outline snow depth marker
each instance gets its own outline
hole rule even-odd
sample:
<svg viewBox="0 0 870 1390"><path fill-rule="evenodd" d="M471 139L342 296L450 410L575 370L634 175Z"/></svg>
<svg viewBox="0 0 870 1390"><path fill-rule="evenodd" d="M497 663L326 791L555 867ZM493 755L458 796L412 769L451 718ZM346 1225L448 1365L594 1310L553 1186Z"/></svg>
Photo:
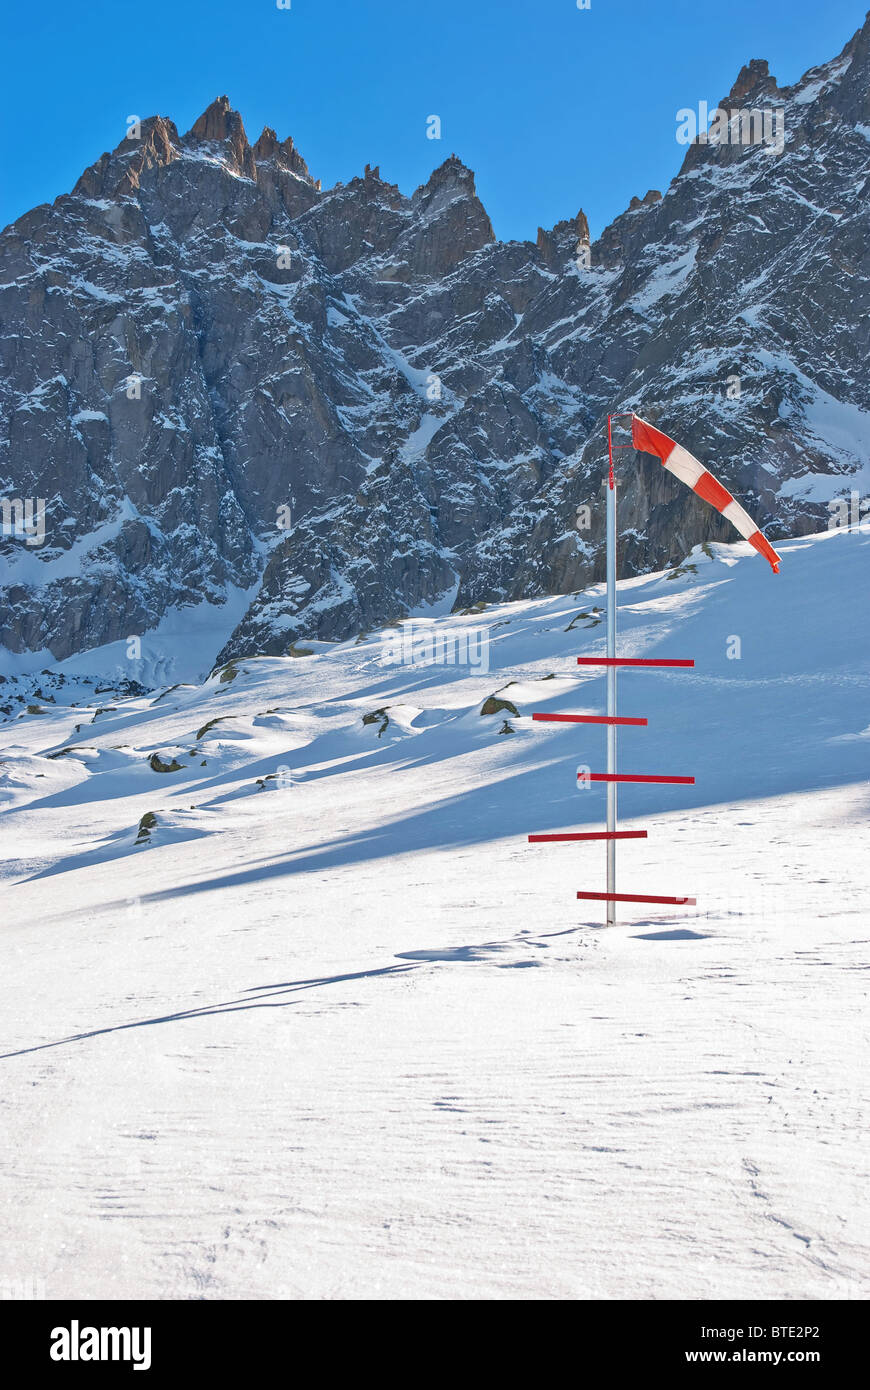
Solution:
<svg viewBox="0 0 870 1390"><path fill-rule="evenodd" d="M578 773L578 781L587 781L611 783L616 782L641 783L694 784L694 777L684 776L623 774L615 772L609 773Z"/></svg>
<svg viewBox="0 0 870 1390"><path fill-rule="evenodd" d="M694 667L694 659L661 659L605 657L596 656L592 657L580 657L576 659L578 665L598 665L610 667Z"/></svg>
<svg viewBox="0 0 870 1390"><path fill-rule="evenodd" d="M576 897L581 899L611 902L628 902L682 905L696 905L696 899L691 897L684 897L657 895L647 895L578 891Z"/></svg>
<svg viewBox="0 0 870 1390"><path fill-rule="evenodd" d="M609 832L605 831L591 832L556 833L529 834L528 839L529 843L594 840L619 839L647 838L648 832L643 830L641 831L619 831Z"/></svg>
<svg viewBox="0 0 870 1390"><path fill-rule="evenodd" d="M566 722L646 726L648 721L644 718L620 717L561 714L533 713L532 720L551 722Z"/></svg>
<svg viewBox="0 0 870 1390"><path fill-rule="evenodd" d="M533 721L607 725L607 773L578 773L578 783L601 782L607 783L606 832L528 835L529 843L604 839L607 843L607 892L577 891L577 898L607 902L606 925L616 925L616 902L656 903L678 905L695 905L695 898L657 895L620 894L616 892L615 856L617 839L646 838L646 831L617 831L617 783L661 783L694 785L694 777L620 774L617 770L616 731L618 725L648 725L645 718L620 718L617 714L617 672L619 668L694 668L693 659L618 657L616 653L617 562L616 495L613 448L632 448L658 456L663 466L723 514L778 573L781 558L729 492L684 448L630 411L607 416L608 454L606 529L606 579L607 601L606 656L578 656L577 665L605 667L607 681L606 716L533 713ZM632 443L613 446L611 421L622 418L630 418Z"/></svg>

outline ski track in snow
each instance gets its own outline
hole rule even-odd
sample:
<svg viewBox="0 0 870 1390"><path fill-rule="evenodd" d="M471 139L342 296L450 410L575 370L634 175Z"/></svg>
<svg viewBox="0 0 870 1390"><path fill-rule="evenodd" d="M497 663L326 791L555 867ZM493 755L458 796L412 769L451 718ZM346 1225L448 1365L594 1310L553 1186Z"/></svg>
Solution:
<svg viewBox="0 0 870 1390"><path fill-rule="evenodd" d="M0 816L5 846L0 1111L0 1278L43 1277L48 1298L865 1298L868 1232L862 1137L866 1046L868 715L866 580L869 535L837 533L783 543L780 577L739 544L692 554L697 574L644 576L621 585L621 651L696 658L696 671L621 674L620 712L648 714L649 728L620 734L622 769L695 774L697 786L622 789L622 828L648 828L649 839L619 845L619 890L695 894L697 908L620 907L626 920L607 931L598 904L576 902L576 889L604 887L604 844L528 846L527 832L601 824L605 789L574 790L576 764L604 765L604 730L531 724L531 710L596 711L604 682L572 659L603 650L603 626L576 617L602 602L601 589L415 623L416 632L482 625L489 629L491 671L381 666L379 635L300 657L237 661L235 678L119 702L106 714L60 706L3 725ZM510 737L478 709L495 691L520 708ZM134 846L141 816L156 813L150 844ZM382 734L361 716L387 706L390 722ZM154 751L183 770L156 774L147 763ZM293 786L264 782L282 766L292 768ZM741 636L741 660L725 659L726 639Z"/></svg>

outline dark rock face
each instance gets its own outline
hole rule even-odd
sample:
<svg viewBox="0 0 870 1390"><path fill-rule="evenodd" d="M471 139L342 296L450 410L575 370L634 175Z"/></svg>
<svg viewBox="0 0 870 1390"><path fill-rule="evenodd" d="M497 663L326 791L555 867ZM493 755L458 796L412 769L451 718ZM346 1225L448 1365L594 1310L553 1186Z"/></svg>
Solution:
<svg viewBox="0 0 870 1390"><path fill-rule="evenodd" d="M635 408L705 460L774 538L824 527L829 497L849 492L870 455L870 216L870 22L836 59L781 90L760 59L747 64L722 106L784 112L784 145L694 142L669 190L635 199L590 248L584 214L538 231L537 242L497 243L470 171L452 154L409 199L374 169L323 192L294 145L267 128L251 147L240 117L221 96L182 138L171 121L154 116L84 173L72 193L23 216L0 236L0 496L45 499L46 542L36 549L0 535L0 642L14 651L50 649L55 659L156 627L166 611L250 591L248 612L219 657L287 650L299 637L343 638L436 602L448 607L578 588L602 575L604 416ZM735 538L729 525L645 455L620 454L621 567L629 573L677 562L696 542ZM577 507L590 507L591 527L577 530Z"/></svg>

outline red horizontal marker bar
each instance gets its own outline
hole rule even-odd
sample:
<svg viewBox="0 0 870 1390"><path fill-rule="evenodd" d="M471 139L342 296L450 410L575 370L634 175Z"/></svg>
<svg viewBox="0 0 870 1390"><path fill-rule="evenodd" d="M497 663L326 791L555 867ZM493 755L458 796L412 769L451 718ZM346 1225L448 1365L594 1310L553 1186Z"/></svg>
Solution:
<svg viewBox="0 0 870 1390"><path fill-rule="evenodd" d="M581 891L576 896L580 899L603 901L651 903L682 905L696 905L696 899L691 897L684 897L653 895L642 895L600 892L585 892Z"/></svg>
<svg viewBox="0 0 870 1390"><path fill-rule="evenodd" d="M626 666L643 667L694 667L694 659L658 659L636 658L582 657L576 659L578 665Z"/></svg>
<svg viewBox="0 0 870 1390"><path fill-rule="evenodd" d="M682 776L670 776L623 774L619 773L611 774L607 773L599 774L578 774L578 780L587 780L595 782L663 783L674 784L694 784L694 777Z"/></svg>
<svg viewBox="0 0 870 1390"><path fill-rule="evenodd" d="M641 831L608 832L591 832L556 834L533 834L528 836L529 843L537 843L561 841L574 841L643 838L647 838L649 832Z"/></svg>
<svg viewBox="0 0 870 1390"><path fill-rule="evenodd" d="M532 720L548 722L573 722L591 724L647 726L647 718L607 716L591 716L564 714L533 713Z"/></svg>

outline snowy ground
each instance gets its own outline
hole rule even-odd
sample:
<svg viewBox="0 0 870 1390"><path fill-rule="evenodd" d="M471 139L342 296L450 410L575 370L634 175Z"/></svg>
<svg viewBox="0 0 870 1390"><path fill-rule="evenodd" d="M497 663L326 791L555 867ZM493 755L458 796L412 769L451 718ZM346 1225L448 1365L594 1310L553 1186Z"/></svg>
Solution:
<svg viewBox="0 0 870 1390"><path fill-rule="evenodd" d="M0 1120L0 1280L43 1278L47 1297L341 1297L862 1298L868 1293L868 1224L861 1127L867 1060L868 617L866 603L870 535L836 533L785 543L780 577L742 545L692 555L695 572L649 576L621 585L621 653L695 657L696 670L621 675L621 713L648 715L649 727L620 735L623 770L695 775L696 786L624 788L624 825L650 835L619 847L620 890L697 896L697 908L625 909L625 922L606 931L598 905L576 901L576 889L604 889L604 845L527 845L527 832L601 826L604 789L576 790L577 764L603 769L604 730L532 723L531 710L600 711L604 681L572 660L602 650L601 590L424 622L416 631L485 630L491 670L382 665L382 634L301 657L238 662L234 676L99 706L48 704L3 725L0 816L4 849ZM481 716L481 703L496 691L520 710L514 717Z"/></svg>

